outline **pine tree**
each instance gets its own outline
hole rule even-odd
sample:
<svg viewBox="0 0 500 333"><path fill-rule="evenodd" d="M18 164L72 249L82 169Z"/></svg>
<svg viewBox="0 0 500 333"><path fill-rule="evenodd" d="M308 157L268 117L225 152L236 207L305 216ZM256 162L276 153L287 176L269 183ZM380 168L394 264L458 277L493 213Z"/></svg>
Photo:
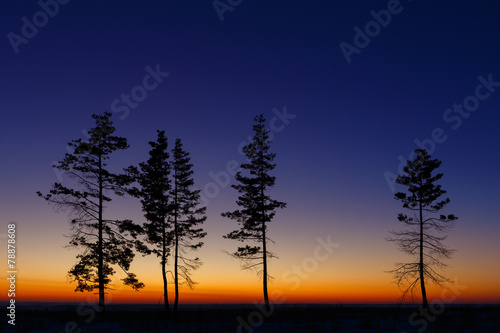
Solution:
<svg viewBox="0 0 500 333"><path fill-rule="evenodd" d="M67 186L60 183L55 183L49 193L45 195L38 191L37 194L60 209L69 211L72 230L69 246L83 249L82 253L77 255L77 263L69 270L68 275L71 280L77 283L75 291L92 291L97 287L99 292L99 312L105 312L105 289L111 284L111 277L115 272L111 265L117 265L125 271L128 276L122 281L136 290L143 288L144 284L138 281L135 274L127 272L135 255L133 251L134 247L140 247L140 242L135 239L141 231L140 227L136 225L130 220L113 220L104 217L104 205L112 200L108 193L112 193L118 196L123 196L126 192L124 187L130 183L130 178L125 175L111 173L107 168L107 161L112 153L129 147L125 138L114 136L115 128L110 118L112 113L107 112L102 115L92 115L97 126L88 132L88 142L81 139L73 140L67 145L74 148L73 153L67 153L64 159L54 166L68 176L73 182L73 187Z"/></svg>
<svg viewBox="0 0 500 333"><path fill-rule="evenodd" d="M149 153L150 158L145 162L139 164L140 171L134 167L129 167L127 170L140 185L140 189L134 188L129 190L130 194L140 198L144 215L147 221L143 226L146 238L146 242L154 246L152 250L148 248L143 253L148 254L153 253L159 257L162 271L163 291L165 310L168 317L170 313L168 297L167 260L170 255L170 249L172 242L170 231L171 225L169 218L171 211L170 197L171 183L170 177L171 167L169 160L168 143L164 131L157 131L158 136L156 142L148 142L152 149Z"/></svg>
<svg viewBox="0 0 500 333"><path fill-rule="evenodd" d="M206 220L205 211L206 207L199 207L200 201L200 191L192 189L194 184L192 166L190 159L189 154L183 150L181 140L177 138L172 153L173 158L172 165L173 178L172 180L173 184L171 192L172 204L172 215L173 227L172 236L174 248L174 275L175 295L173 312L177 313L179 297L179 276L191 289L195 283L191 277L192 270L197 269L201 264L199 257L191 258L186 257L187 250L195 250L203 246L203 242L198 241L206 236L206 232L198 226Z"/></svg>
<svg viewBox="0 0 500 333"><path fill-rule="evenodd" d="M416 290L420 287L422 297L423 307L428 309L428 304L426 292L426 281L430 281L440 286L449 280L436 271L435 267L440 268L447 267L441 260L450 258L454 251L444 246L443 242L448 236L436 236L432 232L442 233L450 229L457 217L452 214L447 215L437 214L450 202L450 198L438 199L447 192L441 189L441 186L434 183L443 177L442 173L431 175L441 165L441 161L434 159L424 150L418 148L415 152L416 156L414 160L408 161L404 169L404 175L397 176L396 183L407 187L407 193L399 192L395 194L395 198L403 203L403 208L408 209L414 216L409 216L400 212L397 219L412 228L406 231L391 232L392 236L386 239L396 243L401 251L414 257L415 261L397 264L395 269L391 271L399 287L403 291L402 300L408 297L413 298Z"/></svg>
<svg viewBox="0 0 500 333"><path fill-rule="evenodd" d="M176 315L178 307L180 278L191 288L196 284L191 277L192 270L196 269L202 264L199 258L190 258L186 256L189 249L195 250L203 246L203 242L198 241L207 234L198 226L206 220L205 207L199 207L200 191L191 189L194 184L192 177L193 171L190 162L189 154L183 150L181 140L177 139L172 150L172 160L169 162L168 144L164 131L158 131L158 141L149 143L152 148L150 152L150 157L146 163L139 163L140 171L134 167L129 167L127 170L139 184L140 188L133 188L128 191L136 197L140 197L147 222L144 227L147 243L154 245L153 249L146 249L145 254L154 253L161 258L162 274L164 287L165 310L169 313L167 286L167 258L173 254L174 258L174 282L175 294L173 310Z"/></svg>
<svg viewBox="0 0 500 333"><path fill-rule="evenodd" d="M265 120L262 114L254 118L256 124L252 127L255 134L251 142L242 149L249 162L241 165L241 169L247 170L249 175L245 176L239 170L234 178L240 183L231 186L241 194L236 202L241 209L230 212L222 213L222 216L235 220L241 225L240 229L233 231L223 237L244 242L249 241L258 243L260 246L247 245L239 248L231 255L243 262L242 269L257 269L258 274L262 276L264 300L267 311L271 310L270 306L267 287L270 276L268 272L268 259L276 256L267 249L268 238L267 233L267 225L275 215L275 208L286 208L286 203L271 199L268 192L275 184L275 177L268 174L277 166L273 163L276 154L269 152L270 146L269 131L265 127Z"/></svg>

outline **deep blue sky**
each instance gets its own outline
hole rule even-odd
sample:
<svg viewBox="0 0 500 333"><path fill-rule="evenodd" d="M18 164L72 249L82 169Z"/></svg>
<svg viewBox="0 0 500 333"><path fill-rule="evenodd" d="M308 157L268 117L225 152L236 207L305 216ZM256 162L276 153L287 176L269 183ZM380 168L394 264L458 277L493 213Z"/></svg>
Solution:
<svg viewBox="0 0 500 333"><path fill-rule="evenodd" d="M5 1L1 3L0 84L1 127L0 202L2 221L15 220L40 227L49 222L37 222L37 216L44 216L43 221L56 217L60 234L68 231L63 214L55 215L34 193L38 190L46 191L57 178L50 165L64 156L66 143L82 136L81 131L93 126L91 114L109 111L113 101L142 83L148 66L170 73L123 121L119 112L114 117L118 135L127 137L132 148L117 155L111 164L118 167L140 162L147 158L147 141L155 139L156 129L165 129L170 140L181 137L196 166L195 180L199 188L212 181L208 173L222 171L230 160L244 161L236 147L250 135L254 115L262 113L271 120L275 108L297 116L276 136L272 148L277 154L275 197L288 203L289 208L278 216L280 226L294 231L279 241L296 242L301 232L307 230L313 240L316 234L345 230L346 240L357 232L368 237L374 231L373 242L384 246L383 234L398 226L395 216L401 210L383 176L386 171L397 173L400 155L406 159L416 146L414 140L429 139L433 130L441 127L448 140L437 144L432 156L442 160L443 186L452 201L450 210L461 218L463 236L472 231L498 235L500 90L498 86L456 130L442 118L446 111L475 93L479 75L500 83L500 4L496 1L400 2L400 13L392 15L391 20L348 64L339 46L342 41L353 45L356 25L362 29L373 18L369 11L387 10L388 1L310 1L243 1L220 20L211 1L151 1L72 1L59 7L59 12L15 53L7 35L12 32L21 36L24 16L32 23L34 14L41 10L36 1ZM233 226L219 217L220 212L234 208L235 192L228 187L209 203L207 228L222 249L234 246L219 237Z"/></svg>

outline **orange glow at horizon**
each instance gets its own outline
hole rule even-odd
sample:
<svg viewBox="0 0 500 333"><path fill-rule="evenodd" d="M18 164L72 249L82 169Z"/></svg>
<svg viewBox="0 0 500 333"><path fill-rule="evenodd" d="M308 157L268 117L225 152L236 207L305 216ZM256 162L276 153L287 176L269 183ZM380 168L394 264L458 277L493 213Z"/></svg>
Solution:
<svg viewBox="0 0 500 333"><path fill-rule="evenodd" d="M374 235L351 236L340 233L331 239L351 239L334 250L327 259L311 266L318 246L315 231L312 236L302 235L304 241L289 245L286 239L289 235L285 233L276 238L276 253L283 253L279 260L272 261L272 274L275 278L269 285L269 297L289 303L329 303L333 304L352 303L398 303L401 293L385 270L391 268L395 262L406 259L392 248L392 244L370 242ZM19 238L19 270L16 283L16 302L83 302L97 299L97 290L90 292L74 292L75 284L67 281L67 270L74 265L76 251L61 248L66 240L61 235L46 243L54 231L48 232L42 223L30 228L29 235L26 224L19 224L19 234L28 236ZM229 260L220 249L224 247L215 236L212 240L208 239L202 257L204 264L192 277L199 282L192 291L184 285L180 290L180 303L248 303L261 302L263 298L261 281L254 272L241 270L238 262ZM499 266L491 265L495 255L486 258L481 252L481 248L457 237L452 247L461 249L463 254L452 261L444 274L453 280L458 277L457 285L465 287L452 303L485 303L500 304ZM106 301L112 303L163 303L163 290L160 265L157 258L137 256L132 270L146 286L142 291L136 291L124 286L120 280L127 276L119 269L113 277L113 290L107 290ZM441 298L442 289L428 286L428 301ZM8 282L4 276L0 281L0 300L7 300ZM169 302L173 301L174 284L168 284ZM41 259L40 254L51 254L51 263ZM0 259L6 261L6 251L0 253ZM446 291L445 297L450 299L453 295ZM319 255L324 256L327 252L322 250ZM420 301L417 294L415 302Z"/></svg>
<svg viewBox="0 0 500 333"><path fill-rule="evenodd" d="M272 302L278 303L320 303L337 304L350 303L359 304L398 303L401 293L393 284L385 287L365 286L335 286L331 285L326 287L313 286L294 291L276 286L270 286L269 291L269 296ZM74 292L74 284L34 280L27 280L16 283L16 302L90 302L97 301L97 289L93 292ZM187 288L180 288L180 304L250 303L260 302L262 298L261 284L256 283L252 288L238 289L233 286L225 288L219 286L198 288L191 290ZM440 299L447 303L498 303L500 297L489 294L490 288L478 288L472 289L458 283L453 287L442 289L428 287L428 300ZM121 286L114 290L107 290L106 303L163 303L163 290L161 286L156 285L145 290L137 291ZM169 301L173 302L173 285L169 285ZM8 284L2 280L0 288L8 291ZM1 297L2 302L7 299L6 294ZM419 300L418 294L414 301L418 304Z"/></svg>

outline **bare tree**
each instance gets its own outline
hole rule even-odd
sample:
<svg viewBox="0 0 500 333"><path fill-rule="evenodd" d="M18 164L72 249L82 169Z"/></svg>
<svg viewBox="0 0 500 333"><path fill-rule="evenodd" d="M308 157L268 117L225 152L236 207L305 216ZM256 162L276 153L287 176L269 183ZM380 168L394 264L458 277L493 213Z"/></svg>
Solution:
<svg viewBox="0 0 500 333"><path fill-rule="evenodd" d="M397 216L399 221L410 227L409 230L391 232L391 236L387 237L388 241L395 242L401 251L415 258L414 261L396 264L396 268L388 272L393 274L395 281L402 292L402 301L408 298L413 300L416 292L420 289L422 296L423 307L428 309L428 304L426 292L426 281L430 281L440 286L451 281L437 271L448 266L443 263L443 259L449 259L455 250L447 248L443 243L448 235L441 235L450 229L457 217L452 214L446 215L438 214L450 201L449 197L443 200L439 199L446 191L442 190L440 185L434 183L442 178L443 174L439 173L433 176L432 172L441 165L441 161L434 159L424 150L418 148L415 152L416 156L414 160L408 161L404 169L404 174L397 177L396 183L407 187L407 193L399 192L395 194L395 198L403 203L403 207L411 212L411 216L401 213Z"/></svg>

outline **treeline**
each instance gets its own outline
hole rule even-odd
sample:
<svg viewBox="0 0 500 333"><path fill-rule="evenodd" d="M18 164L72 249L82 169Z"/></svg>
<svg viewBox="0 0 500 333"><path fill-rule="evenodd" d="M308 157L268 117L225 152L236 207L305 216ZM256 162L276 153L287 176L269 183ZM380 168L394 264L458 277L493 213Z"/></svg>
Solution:
<svg viewBox="0 0 500 333"><path fill-rule="evenodd" d="M192 272L203 264L198 257L191 256L191 252L201 248L206 234L202 227L207 218L205 214L206 208L200 204L200 191L194 188L193 169L189 153L184 150L181 139L176 139L173 148L169 150L169 143L164 130L158 130L156 141L150 141L149 159L134 166L127 166L120 174L111 172L108 167L108 161L114 152L130 148L126 138L114 136L115 129L110 112L93 116L96 126L89 131L87 140L80 139L72 140L68 145L72 151L65 154L64 159L53 166L73 181L55 183L48 194L36 193L59 209L69 212L71 231L69 246L80 249L75 265L68 272L71 282L76 283L75 291L99 291L99 312L105 312L105 295L117 267L126 273L123 283L138 291L145 286L129 268L136 254L154 255L159 258L163 283L163 292L166 315L170 315L168 291L169 279L167 265L173 265L174 302L173 313L177 313L179 298L179 284L185 284L192 288L196 283L192 278ZM252 262L246 268L255 268L259 274L263 274L263 288L265 304L269 308L267 259L274 255L267 250L267 225L274 217L276 208L284 208L286 204L269 198L268 190L275 184L275 178L267 174L275 168L273 161L275 154L269 152L270 141L263 114L255 117L254 139L242 149L249 161L241 165L236 175L237 184L232 186L240 193L237 202L241 209L223 215L238 222L240 228L223 237L249 243L239 248L231 255L245 262ZM120 196L129 195L139 199L146 222L140 224L129 220L115 220L106 214L105 207L116 196Z"/></svg>
<svg viewBox="0 0 500 333"><path fill-rule="evenodd" d="M129 148L126 138L114 136L115 128L110 118L112 114L107 112L102 115L93 115L96 126L89 131L87 140L73 140L67 145L73 150L53 166L74 181L54 184L48 194L37 192L40 197L69 213L71 229L69 246L80 249L75 265L68 272L71 281L76 283L75 291L99 291L99 312L105 311L105 295L117 267L127 273L122 283L136 290L144 289L144 284L129 270L136 253L157 256L160 262L166 315L170 316L167 267L173 266L174 299L173 314L177 314L179 299L179 285L184 284L192 288L196 283L191 274L203 263L191 253L201 248L206 233L202 228L207 219L200 198L200 191L194 188L193 169L189 153L184 150L181 139L176 139L171 150L165 132L158 129L156 141L150 141L149 159L136 165L123 168L121 173L112 173L108 167L108 161L114 152ZM420 291L424 308L429 309L425 286L429 281L442 287L451 281L437 271L446 266L443 259L449 259L454 251L443 244L446 237L444 233L450 229L457 218L454 214L445 215L440 212L451 202L449 198L440 198L447 192L436 183L444 174L434 172L442 163L433 158L423 149L417 149L395 182L406 188L406 192L397 192L394 196L410 214L399 213L396 218L407 226L406 230L392 232L387 240L396 243L400 250L411 257L407 262L399 263L390 271L402 293L402 300L411 299ZM264 115L257 115L253 127L254 137L243 149L247 162L240 165L233 187L238 193L236 203L240 209L220 214L237 222L238 228L222 237L242 242L230 256L242 261L242 269L255 269L262 278L263 295L266 311L270 310L267 286L269 278L268 259L276 257L267 247L270 240L267 225L274 217L277 209L286 208L286 203L271 198L268 191L275 186L275 177L269 174L275 169L275 153L270 152L270 131L266 128ZM105 206L115 196L119 196L130 195L140 200L145 219L144 223L113 219L105 213Z"/></svg>

